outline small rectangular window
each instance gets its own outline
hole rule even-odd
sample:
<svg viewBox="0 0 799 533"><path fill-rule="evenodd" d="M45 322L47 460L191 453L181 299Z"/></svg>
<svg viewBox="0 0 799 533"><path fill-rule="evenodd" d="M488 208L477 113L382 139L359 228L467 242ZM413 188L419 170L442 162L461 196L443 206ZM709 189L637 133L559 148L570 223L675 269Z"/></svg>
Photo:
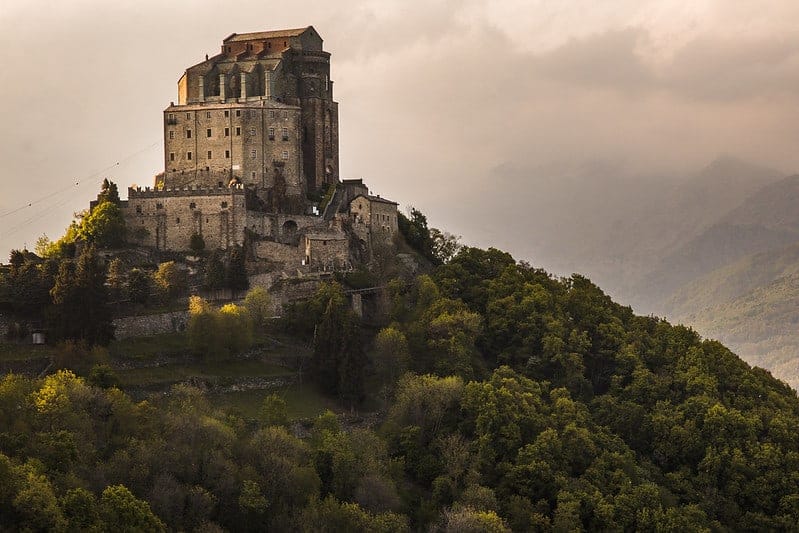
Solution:
<svg viewBox="0 0 799 533"><path fill-rule="evenodd" d="M186 115L186 119L191 119L191 113L188 113L187 111Z"/></svg>
<svg viewBox="0 0 799 533"><path fill-rule="evenodd" d="M175 161L175 153L171 152L170 152L169 156L169 160L171 161Z"/></svg>
<svg viewBox="0 0 799 533"><path fill-rule="evenodd" d="M270 118L275 118L275 112L274 110L270 110L269 114Z"/></svg>
<svg viewBox="0 0 799 533"><path fill-rule="evenodd" d="M236 117L240 117L241 115L241 110L236 110Z"/></svg>
<svg viewBox="0 0 799 533"><path fill-rule="evenodd" d="M212 159L212 151L207 151L207 159Z"/></svg>
<svg viewBox="0 0 799 533"><path fill-rule="evenodd" d="M268 137L270 140L274 140L275 132L275 128L269 128L268 131Z"/></svg>
<svg viewBox="0 0 799 533"><path fill-rule="evenodd" d="M189 209L194 209L196 208L196 204L195 202L191 202L189 207L191 208Z"/></svg>
<svg viewBox="0 0 799 533"><path fill-rule="evenodd" d="M188 152L187 153L187 160L192 160L192 152L190 151Z"/></svg>
<svg viewBox="0 0 799 533"><path fill-rule="evenodd" d="M282 140L287 141L289 138L288 130L287 128L283 128L282 131Z"/></svg>
<svg viewBox="0 0 799 533"><path fill-rule="evenodd" d="M235 132L236 136L240 136L241 134L241 128L237 126Z"/></svg>
<svg viewBox="0 0 799 533"><path fill-rule="evenodd" d="M175 118L175 117L174 113L170 113L169 112L168 117L170 120Z"/></svg>
<svg viewBox="0 0 799 533"><path fill-rule="evenodd" d="M169 139L174 139L174 131L171 131L170 129L169 134Z"/></svg>
<svg viewBox="0 0 799 533"><path fill-rule="evenodd" d="M212 131L211 129L207 129L206 133L209 138L212 136Z"/></svg>
<svg viewBox="0 0 799 533"><path fill-rule="evenodd" d="M225 150L225 158L230 158L230 152L229 150Z"/></svg>
<svg viewBox="0 0 799 533"><path fill-rule="evenodd" d="M283 151L282 154L282 159L287 160L289 158L289 154L288 151Z"/></svg>
<svg viewBox="0 0 799 533"><path fill-rule="evenodd" d="M224 136L227 137L228 137L230 133L230 129L227 127L225 128L224 129Z"/></svg>
<svg viewBox="0 0 799 533"><path fill-rule="evenodd" d="M229 110L225 110L224 113L224 115L226 118L229 117Z"/></svg>
<svg viewBox="0 0 799 533"><path fill-rule="evenodd" d="M186 138L192 138L192 131L191 129L187 129L186 132Z"/></svg>
<svg viewBox="0 0 799 533"><path fill-rule="evenodd" d="M226 208L228 207L228 203L226 201L222 201L224 202L221 202L221 206L222 208Z"/></svg>
<svg viewBox="0 0 799 533"><path fill-rule="evenodd" d="M254 159L257 157L257 150L253 149L252 151L251 149L251 158Z"/></svg>
<svg viewBox="0 0 799 533"><path fill-rule="evenodd" d="M211 113L212 112L208 111L206 113L206 118L211 118Z"/></svg>

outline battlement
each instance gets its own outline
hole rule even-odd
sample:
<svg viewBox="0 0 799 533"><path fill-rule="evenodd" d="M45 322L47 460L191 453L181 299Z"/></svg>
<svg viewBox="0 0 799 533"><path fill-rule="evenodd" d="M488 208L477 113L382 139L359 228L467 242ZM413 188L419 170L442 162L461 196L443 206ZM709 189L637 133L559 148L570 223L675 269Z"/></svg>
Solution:
<svg viewBox="0 0 799 533"><path fill-rule="evenodd" d="M143 198L187 197L192 196L216 196L245 195L245 190L243 184L235 184L228 187L211 187L189 186L182 188L166 188L162 189L147 187L128 187L128 199Z"/></svg>

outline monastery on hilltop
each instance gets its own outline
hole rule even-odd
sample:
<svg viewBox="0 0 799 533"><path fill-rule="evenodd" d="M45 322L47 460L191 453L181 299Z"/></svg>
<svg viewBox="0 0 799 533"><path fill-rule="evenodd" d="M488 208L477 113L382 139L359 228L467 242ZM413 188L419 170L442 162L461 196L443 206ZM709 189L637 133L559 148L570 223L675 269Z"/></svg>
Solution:
<svg viewBox="0 0 799 533"><path fill-rule="evenodd" d="M140 245L171 251L188 251L193 235L200 235L207 249L222 249L244 244L255 258L286 268L304 267L330 269L346 268L353 259L368 257L376 240L388 241L397 233L397 203L371 195L361 180L339 180L338 105L333 99L333 83L330 79L330 53L323 51L323 40L311 25L300 29L233 34L223 40L220 53L188 68L178 81L178 100L164 110L164 171L156 176L153 187L128 188L128 200L121 205L131 240Z"/></svg>

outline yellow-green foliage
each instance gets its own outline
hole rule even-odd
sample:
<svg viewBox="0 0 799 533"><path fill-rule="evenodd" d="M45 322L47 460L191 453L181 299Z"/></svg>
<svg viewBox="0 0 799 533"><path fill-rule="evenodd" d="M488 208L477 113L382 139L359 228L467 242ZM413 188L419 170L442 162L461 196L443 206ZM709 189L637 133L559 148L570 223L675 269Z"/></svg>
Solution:
<svg viewBox="0 0 799 533"><path fill-rule="evenodd" d="M216 309L205 300L197 296L192 296L189 301L189 322L187 330L189 345L195 353L209 357L224 357L247 349L252 345L253 337L253 325L248 311L243 307L232 304L227 304L220 309Z"/></svg>

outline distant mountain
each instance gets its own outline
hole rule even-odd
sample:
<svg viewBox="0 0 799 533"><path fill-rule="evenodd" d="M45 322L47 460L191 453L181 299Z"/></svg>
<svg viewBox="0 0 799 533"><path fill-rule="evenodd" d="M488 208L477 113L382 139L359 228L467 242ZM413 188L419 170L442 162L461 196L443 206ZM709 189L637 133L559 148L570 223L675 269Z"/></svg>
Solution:
<svg viewBox="0 0 799 533"><path fill-rule="evenodd" d="M781 279L799 275L799 242L786 247L750 255L715 270L690 283L677 291L665 304L663 308L666 315L682 320L689 319L709 308L727 304L752 291L769 285Z"/></svg>
<svg viewBox="0 0 799 533"><path fill-rule="evenodd" d="M623 166L604 161L587 161L580 164L534 168L523 168L506 165L498 166L484 188L471 191L467 205L486 205L498 190L510 192L502 198L501 216L481 220L482 226L474 231L491 234L493 244L513 249L516 253L561 274L579 272L587 275L623 301L648 306L653 302L647 291L640 291L637 282L658 267L660 261L700 234L766 184L779 180L783 175L779 171L723 156L694 175L678 176L633 173ZM518 229L509 233L508 228Z"/></svg>
<svg viewBox="0 0 799 533"><path fill-rule="evenodd" d="M710 272L751 254L780 249L799 240L799 212L796 208L799 203L799 175L794 175L765 186L700 234L694 237L663 258L658 265L635 286L635 292L646 295L655 311L660 311L667 300L682 287Z"/></svg>
<svg viewBox="0 0 799 533"><path fill-rule="evenodd" d="M777 377L787 382L795 389L799 389L799 303L799 263L793 263L789 269L791 273L723 302L677 316L672 319L691 325L704 336L720 340L751 364L768 369ZM724 276L719 273L718 277L711 275L708 280L718 286ZM755 268L749 271L757 278L760 274L759 269ZM739 275L746 271L738 271Z"/></svg>

